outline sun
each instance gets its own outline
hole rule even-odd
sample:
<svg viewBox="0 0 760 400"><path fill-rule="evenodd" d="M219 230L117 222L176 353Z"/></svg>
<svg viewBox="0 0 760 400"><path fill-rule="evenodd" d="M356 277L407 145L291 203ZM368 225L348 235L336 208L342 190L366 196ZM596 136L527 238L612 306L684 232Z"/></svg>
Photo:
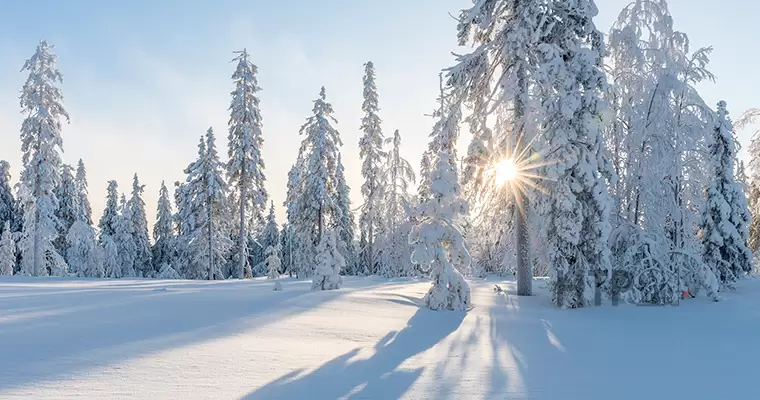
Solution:
<svg viewBox="0 0 760 400"><path fill-rule="evenodd" d="M509 158L505 158L497 163L494 169L496 181L497 185L504 185L513 181L518 178L519 174L518 166L513 159Z"/></svg>

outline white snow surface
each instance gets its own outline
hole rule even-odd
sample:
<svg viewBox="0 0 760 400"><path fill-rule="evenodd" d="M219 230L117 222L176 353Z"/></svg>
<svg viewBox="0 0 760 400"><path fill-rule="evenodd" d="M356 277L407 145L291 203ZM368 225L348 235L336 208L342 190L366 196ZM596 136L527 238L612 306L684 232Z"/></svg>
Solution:
<svg viewBox="0 0 760 400"><path fill-rule="evenodd" d="M760 329L760 280L740 281L737 293L728 293L720 304L699 298L686 300L677 307L604 306L564 311L551 307L545 280L535 280L535 297L516 297L514 282L491 279L471 281L474 308L468 312L434 311L420 307L421 298L430 287L429 281L349 277L341 290L311 292L310 281L282 279L284 291L272 291L271 281L106 280L63 278L0 277L0 399L132 398L153 399L590 399L684 398L691 399L741 399L760 398L755 366L760 356L757 333ZM493 292L495 283L506 290L506 295Z"/></svg>

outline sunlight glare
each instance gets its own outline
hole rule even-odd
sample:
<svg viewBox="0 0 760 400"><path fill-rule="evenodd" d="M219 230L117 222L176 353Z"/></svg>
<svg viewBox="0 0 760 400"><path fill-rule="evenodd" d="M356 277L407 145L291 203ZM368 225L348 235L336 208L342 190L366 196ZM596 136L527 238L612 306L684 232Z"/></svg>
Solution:
<svg viewBox="0 0 760 400"><path fill-rule="evenodd" d="M510 158L505 158L496 165L495 170L496 180L499 185L502 185L510 182L517 178L519 173L518 168L514 160Z"/></svg>

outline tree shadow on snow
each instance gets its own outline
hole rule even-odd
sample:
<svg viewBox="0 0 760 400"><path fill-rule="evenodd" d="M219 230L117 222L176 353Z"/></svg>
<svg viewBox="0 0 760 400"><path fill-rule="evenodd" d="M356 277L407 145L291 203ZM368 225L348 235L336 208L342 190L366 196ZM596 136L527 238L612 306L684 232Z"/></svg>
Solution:
<svg viewBox="0 0 760 400"><path fill-rule="evenodd" d="M124 290L103 290L99 286L91 290L78 286L68 291L57 292L53 302L49 296L34 296L21 300L17 298L7 299L0 307L0 363L8 368L0 368L0 390L22 387L52 380L74 377L90 370L146 355L223 337L247 330L252 330L311 309L358 289L350 288L326 292L311 292L306 285L286 287L285 291L273 293L270 282L263 286L246 282L232 282L216 283L224 287L204 288L205 282L174 281L145 288L141 282L134 285L118 283Z"/></svg>
<svg viewBox="0 0 760 400"><path fill-rule="evenodd" d="M333 399L342 398L369 399L396 399L401 397L421 375L424 368L410 370L398 369L403 362L430 349L453 332L457 330L465 316L465 312L436 312L421 307L412 317L405 328L400 331L391 332L376 343L374 347L375 353L368 359L351 360L362 350L358 348L333 359L308 374L289 379L285 376L294 376L292 372L246 395L243 399L295 399L308 398Z"/></svg>

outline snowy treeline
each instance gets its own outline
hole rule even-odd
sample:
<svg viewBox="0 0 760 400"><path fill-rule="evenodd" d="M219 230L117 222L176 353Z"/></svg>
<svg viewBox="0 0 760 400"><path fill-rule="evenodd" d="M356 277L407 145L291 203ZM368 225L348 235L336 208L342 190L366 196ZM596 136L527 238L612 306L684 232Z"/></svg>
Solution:
<svg viewBox="0 0 760 400"><path fill-rule="evenodd" d="M554 304L571 308L592 305L596 291L610 295L619 294L636 303L672 304L687 290L693 295L701 291L716 299L716 291L732 287L735 281L750 271L749 231L751 219L741 181L744 170L735 161L738 144L723 101L713 110L701 97L695 84L714 79L708 68L710 48L691 50L687 35L675 30L665 0L635 0L622 11L606 38L591 22L598 12L593 0L536 2L513 0L480 1L460 14L458 30L460 45L473 44L474 51L457 57L457 63L448 70L447 88L472 112L468 122L473 136L465 162L464 180L469 196L482 203L470 239L479 269L501 273L510 271L516 250L513 223L515 213L525 213L534 245L529 248L534 269L550 275ZM520 168L519 190L528 193L528 207L515 207L515 196L492 183L494 172L505 157L513 157Z"/></svg>
<svg viewBox="0 0 760 400"><path fill-rule="evenodd" d="M514 273L517 258L536 275L549 275L553 302L560 307L575 308L591 305L599 292L638 303L671 304L687 294L703 293L715 299L753 269L753 253L760 245L760 211L760 140L750 143L749 177L738 157L736 134L725 101L713 108L703 100L696 85L715 79L709 69L710 48L692 49L687 34L676 30L665 0L634 0L623 10L606 36L593 23L598 12L594 0L479 0L459 13L456 38L471 50L456 57L454 65L444 70L428 148L423 152L418 173L402 155L402 130L383 128L378 74L372 61L364 64L362 118L355 122L362 134L358 143L344 144L324 86L299 132L302 140L287 181L286 222L279 226L266 187L262 112L256 68L246 50L235 52L226 161L219 156L212 127L200 138L197 157L185 168L186 180L174 184L174 194L162 183L151 239L142 187L136 174L129 194L122 194L116 181L108 182L106 207L94 228L84 162L66 166L62 156L62 124L67 121L53 47L42 41L23 69L29 73L21 95L23 171L14 191L6 162L0 160L0 274L219 279L288 275L313 280L315 289L339 289L343 275L430 276L434 283L425 300L432 309L467 309L471 298L464 276ZM361 162L361 204L351 205L341 152L344 145L359 145ZM466 154L460 157L455 148L462 129L472 136ZM760 114L752 109L736 124L741 128Z"/></svg>

